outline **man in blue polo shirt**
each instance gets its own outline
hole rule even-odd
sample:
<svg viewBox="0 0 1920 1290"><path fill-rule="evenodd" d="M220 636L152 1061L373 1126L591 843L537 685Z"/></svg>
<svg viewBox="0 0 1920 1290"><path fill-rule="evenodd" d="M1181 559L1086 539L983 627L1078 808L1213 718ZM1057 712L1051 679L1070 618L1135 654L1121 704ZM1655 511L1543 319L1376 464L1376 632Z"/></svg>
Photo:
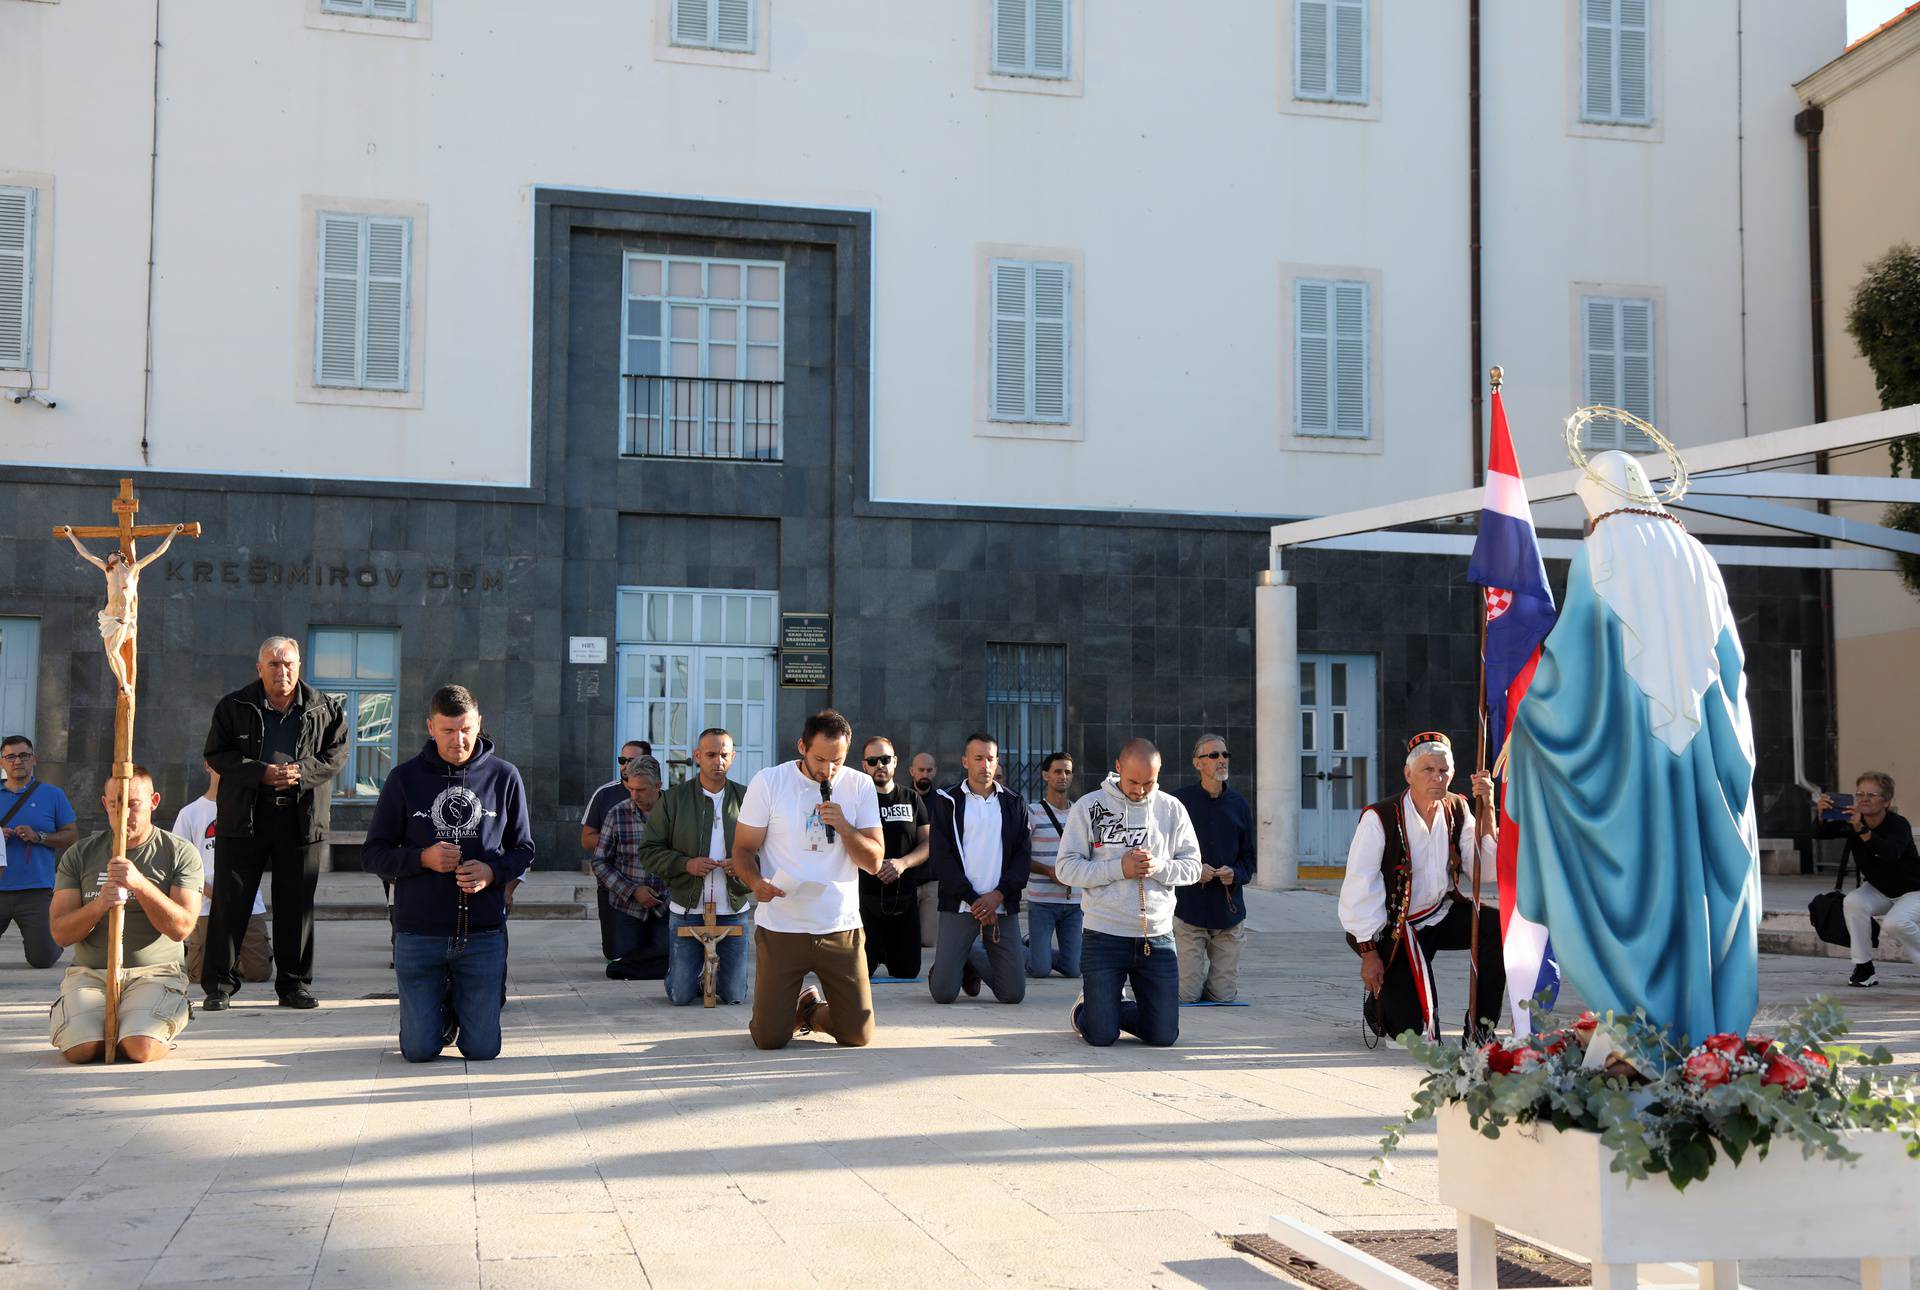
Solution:
<svg viewBox="0 0 1920 1290"><path fill-rule="evenodd" d="M36 755L31 739L17 733L0 740L0 768L4 768L4 784L0 784L0 834L4 835L5 847L0 869L0 935L17 922L24 942L26 963L35 969L53 967L62 951L49 929L49 911L55 874L56 852L71 846L78 838L77 819L64 793L55 786L39 782L34 774Z"/></svg>

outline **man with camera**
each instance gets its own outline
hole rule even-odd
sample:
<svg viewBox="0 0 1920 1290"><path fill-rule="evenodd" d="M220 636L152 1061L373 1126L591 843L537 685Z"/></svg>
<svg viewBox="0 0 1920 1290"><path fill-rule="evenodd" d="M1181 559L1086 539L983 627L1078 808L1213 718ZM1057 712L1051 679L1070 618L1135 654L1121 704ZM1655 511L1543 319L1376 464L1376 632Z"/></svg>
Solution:
<svg viewBox="0 0 1920 1290"><path fill-rule="evenodd" d="M1920 966L1920 858L1909 822L1891 809L1895 788L1892 775L1870 770L1858 776L1851 802L1837 803L1831 795L1823 794L1818 801L1817 837L1845 837L1844 865L1851 860L1861 878L1859 886L1846 896L1843 907L1849 935L1853 968L1848 985L1864 989L1877 984L1873 955L1873 919L1880 918L1883 929L1899 938L1910 960Z"/></svg>

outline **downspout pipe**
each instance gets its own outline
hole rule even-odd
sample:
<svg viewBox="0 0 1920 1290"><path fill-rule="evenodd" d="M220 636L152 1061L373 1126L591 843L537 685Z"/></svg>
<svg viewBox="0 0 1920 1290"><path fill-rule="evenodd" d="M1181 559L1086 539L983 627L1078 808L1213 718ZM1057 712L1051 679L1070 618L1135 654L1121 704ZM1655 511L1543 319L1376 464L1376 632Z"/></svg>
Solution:
<svg viewBox="0 0 1920 1290"><path fill-rule="evenodd" d="M1483 420L1484 406L1483 390L1482 303L1480 61L1480 0L1468 0L1469 250L1469 311L1471 418L1471 478L1475 487L1484 483L1485 450Z"/></svg>
<svg viewBox="0 0 1920 1290"><path fill-rule="evenodd" d="M1805 139L1809 267L1810 343L1813 423L1824 423L1828 418L1824 315L1823 237L1821 213L1820 139L1824 128L1824 110L1810 105L1794 117L1794 131ZM1820 772L1824 779L1838 764L1837 729L1837 641L1833 607L1834 585L1832 570L1820 573L1820 595L1825 694L1822 749L1825 763ZM1802 872L1814 872L1816 851L1809 822L1801 837ZM1829 455L1816 453L1816 472L1829 473ZM1819 512L1828 513L1831 505L1823 500L1818 503ZM1800 738L1800 715L1795 713L1796 738Z"/></svg>

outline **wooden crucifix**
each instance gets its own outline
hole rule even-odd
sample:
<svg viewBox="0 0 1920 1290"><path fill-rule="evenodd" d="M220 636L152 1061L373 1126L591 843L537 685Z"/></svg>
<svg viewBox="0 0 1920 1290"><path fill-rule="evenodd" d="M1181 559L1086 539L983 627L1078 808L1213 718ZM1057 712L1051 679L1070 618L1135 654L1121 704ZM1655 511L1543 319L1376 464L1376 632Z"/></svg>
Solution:
<svg viewBox="0 0 1920 1290"><path fill-rule="evenodd" d="M97 622L117 686L114 755L111 779L119 782L119 808L111 822L114 836L113 856L126 855L137 671L138 584L141 571L164 553L177 535L200 536L200 524L138 525L133 521L140 508L131 478L122 478L111 507L116 517L115 525L94 527L59 526L53 530L53 536L71 541L82 557L105 574L107 600ZM114 1062L118 1043L124 908L117 904L109 914L108 959L106 974L103 1061ZM103 558L94 556L79 540L83 538L110 539L118 545ZM137 557L135 538L165 537L161 545L145 558Z"/></svg>
<svg viewBox="0 0 1920 1290"><path fill-rule="evenodd" d="M740 925L719 926L716 921L716 903L709 898L703 905L703 924L685 925L678 929L678 936L697 938L701 943L704 957L703 970L704 1008L716 1007L716 988L718 963L717 948L719 941L728 937L743 935Z"/></svg>

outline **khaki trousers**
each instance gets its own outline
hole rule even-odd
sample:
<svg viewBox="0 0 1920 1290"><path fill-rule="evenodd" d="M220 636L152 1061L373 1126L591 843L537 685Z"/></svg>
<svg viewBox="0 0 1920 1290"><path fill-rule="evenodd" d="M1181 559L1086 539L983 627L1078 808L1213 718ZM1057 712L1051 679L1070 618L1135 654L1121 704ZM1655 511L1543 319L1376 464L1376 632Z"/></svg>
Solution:
<svg viewBox="0 0 1920 1290"><path fill-rule="evenodd" d="M143 1037L169 1044L188 1023L190 1012L184 969L178 963L123 969L119 1003L119 1039ZM63 976L60 994L50 1012L49 1033L52 1045L63 1051L104 1040L106 970L70 966Z"/></svg>
<svg viewBox="0 0 1920 1290"><path fill-rule="evenodd" d="M1225 929L1208 929L1194 926L1176 918L1173 924L1179 971L1179 999L1183 1004L1202 1001L1231 1002L1236 999L1238 968L1246 932L1244 923Z"/></svg>
<svg viewBox="0 0 1920 1290"><path fill-rule="evenodd" d="M251 915L247 924L237 962L237 969L242 981L257 983L271 979L273 958L264 915ZM190 983L200 985L210 917L201 917L183 945L187 977Z"/></svg>
<svg viewBox="0 0 1920 1290"><path fill-rule="evenodd" d="M843 1046L864 1046L872 1040L874 1021L863 930L858 928L830 934L788 933L754 927L755 977L750 1033L756 1048L773 1049L784 1048L797 1032L796 1008L804 979L810 970L818 977L825 999L813 1012L810 1028L830 1035Z"/></svg>

